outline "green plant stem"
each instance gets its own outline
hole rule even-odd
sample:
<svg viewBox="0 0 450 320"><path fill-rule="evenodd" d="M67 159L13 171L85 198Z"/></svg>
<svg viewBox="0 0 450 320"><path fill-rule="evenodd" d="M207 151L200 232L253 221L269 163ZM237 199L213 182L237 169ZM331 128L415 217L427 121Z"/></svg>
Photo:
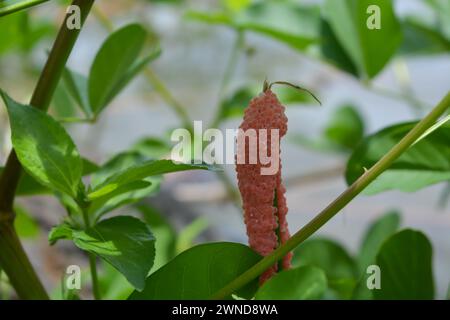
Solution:
<svg viewBox="0 0 450 320"><path fill-rule="evenodd" d="M91 278L92 287L93 295L95 300L101 300L101 297L99 284L97 270L96 257L94 253L90 252L88 253ZM84 195L81 195L79 200L77 201L82 213L83 223L84 221L84 226L83 226L85 230L91 227L93 224L89 216L88 211L90 203L84 200Z"/></svg>
<svg viewBox="0 0 450 320"><path fill-rule="evenodd" d="M13 224L15 215L13 209L15 193L21 174L22 168L14 151L11 151L5 167L0 179L0 265L8 276L13 286L20 298L25 299L48 299L48 296L26 255L14 229ZM56 87L58 83L64 67L76 41L80 32L78 29L69 30L66 26L66 20L71 16L67 14L64 20L32 96L30 105L46 112ZM94 0L73 0L72 5L80 6L81 20L83 25L93 4Z"/></svg>
<svg viewBox="0 0 450 320"><path fill-rule="evenodd" d="M4 271L7 275L12 286L16 291L17 295L22 299L31 300L47 300L48 296L25 252L15 231L12 223L0 223L0 263Z"/></svg>
<svg viewBox="0 0 450 320"><path fill-rule="evenodd" d="M150 66L146 66L144 70L144 74L147 80L154 89L159 95L167 104L177 115L182 122L182 125L192 133L193 131L191 120L187 112L185 107L175 98L167 87L164 83L153 70ZM93 14L103 26L107 30L110 32L114 31L114 26L111 21L98 7L99 6L94 6Z"/></svg>
<svg viewBox="0 0 450 320"><path fill-rule="evenodd" d="M27 1L20 1L20 2L9 5L4 6L0 5L0 17L16 12L22 10L38 5L45 2L50 1L48 0L29 0Z"/></svg>
<svg viewBox="0 0 450 320"><path fill-rule="evenodd" d="M328 221L333 217L382 173L418 139L443 115L450 106L450 90L437 106L424 118L398 143L372 167L359 178L337 198L307 224L290 238L286 243L279 247L272 253L261 260L256 264L213 295L211 299L220 299L228 296L249 282L257 277L305 240L313 234Z"/></svg>
<svg viewBox="0 0 450 320"><path fill-rule="evenodd" d="M97 271L96 258L94 254L93 253L89 253L89 260L91 276L92 284L93 295L95 300L101 300L101 296L100 291L98 278Z"/></svg>

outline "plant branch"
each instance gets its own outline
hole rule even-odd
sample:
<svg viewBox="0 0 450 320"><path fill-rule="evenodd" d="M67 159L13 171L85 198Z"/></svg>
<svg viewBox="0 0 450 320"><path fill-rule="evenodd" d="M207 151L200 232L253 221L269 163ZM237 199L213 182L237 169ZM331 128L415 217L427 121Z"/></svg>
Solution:
<svg viewBox="0 0 450 320"><path fill-rule="evenodd" d="M286 243L279 247L269 255L265 257L256 264L213 295L211 299L220 299L228 296L257 277L305 240L313 234L328 221L333 217L382 173L389 168L392 163L399 157L437 121L446 111L450 106L450 90L437 106L424 118L398 143L372 167L359 178L355 182L313 219L289 239Z"/></svg>
<svg viewBox="0 0 450 320"><path fill-rule="evenodd" d="M16 12L22 10L38 5L45 2L50 1L48 0L30 0L26 1L20 1L20 2L8 5L0 5L0 17Z"/></svg>
<svg viewBox="0 0 450 320"><path fill-rule="evenodd" d="M21 174L22 168L18 160L15 152L11 151L5 167L0 179L0 264L9 278L13 286L20 298L25 299L48 299L48 296L43 287L21 245L13 226L14 216L13 206L16 190ZM71 16L67 13L32 96L30 105L46 112L56 87L58 83L64 67L76 41L80 32L78 29L69 30L66 26L66 21ZM74 0L71 4L79 6L81 15L81 20L83 25L93 4L94 0Z"/></svg>
<svg viewBox="0 0 450 320"><path fill-rule="evenodd" d="M100 291L98 278L97 271L96 258L94 254L92 253L88 253L89 257L90 270L91 274L91 278L93 295L95 300L101 300L101 296Z"/></svg>

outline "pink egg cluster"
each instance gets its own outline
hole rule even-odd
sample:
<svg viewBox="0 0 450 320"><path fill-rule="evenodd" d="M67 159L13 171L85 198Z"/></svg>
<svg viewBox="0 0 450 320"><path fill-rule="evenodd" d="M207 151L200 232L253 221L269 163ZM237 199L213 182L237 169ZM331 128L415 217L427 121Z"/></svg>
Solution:
<svg viewBox="0 0 450 320"><path fill-rule="evenodd" d="M268 255L280 245L286 242L290 236L287 225L286 216L288 210L285 195L285 188L282 183L281 172L281 162L278 154L279 168L275 175L261 175L261 168L266 165L261 164L259 157L256 164L245 163L241 164L237 163L236 167L239 189L242 197L245 222L249 239L249 244L255 251L264 256ZM267 146L272 144L271 129L279 129L278 140L287 133L287 118L284 112L285 109L271 90L267 90L251 101L245 112L243 121L240 127L243 131L239 132L238 136L249 129L255 129L257 133L257 139L260 139L259 129L267 129ZM260 280L261 284L277 272L278 266L274 265L261 276ZM249 159L249 148L247 142L244 148L238 144L237 154L245 154L245 159ZM292 253L284 257L282 264L283 269L290 268Z"/></svg>

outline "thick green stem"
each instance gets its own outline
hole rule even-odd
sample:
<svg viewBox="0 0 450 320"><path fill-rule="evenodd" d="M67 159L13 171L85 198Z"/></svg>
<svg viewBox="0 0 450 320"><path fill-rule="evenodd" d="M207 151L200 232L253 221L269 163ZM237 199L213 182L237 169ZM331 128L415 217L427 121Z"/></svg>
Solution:
<svg viewBox="0 0 450 320"><path fill-rule="evenodd" d="M48 296L29 260L19 240L12 224L13 223L0 223L0 264L7 275L18 296L22 299L37 300L47 300Z"/></svg>
<svg viewBox="0 0 450 320"><path fill-rule="evenodd" d="M6 165L0 178L0 264L5 271L20 298L25 299L49 299L23 249L13 227L14 215L13 206L16 188L21 175L22 168L14 151L12 151L9 156ZM38 109L46 111L48 107L61 75L64 67L76 41L81 29L74 29L72 30L67 28L67 20L72 14L67 14L56 39L32 96L30 104ZM71 4L80 7L81 21L83 25L93 4L94 0L74 0Z"/></svg>
<svg viewBox="0 0 450 320"><path fill-rule="evenodd" d="M20 1L20 2L8 5L1 5L0 3L0 17L16 12L22 10L38 5L45 2L50 1L48 0L29 0L27 1Z"/></svg>
<svg viewBox="0 0 450 320"><path fill-rule="evenodd" d="M296 233L283 245L278 248L271 254L265 257L256 264L213 295L211 299L220 299L228 296L254 279L309 237L333 217L382 173L389 168L391 164L422 136L446 111L450 106L450 90L439 104L424 118L397 144L369 170L367 171L337 198L305 226Z"/></svg>

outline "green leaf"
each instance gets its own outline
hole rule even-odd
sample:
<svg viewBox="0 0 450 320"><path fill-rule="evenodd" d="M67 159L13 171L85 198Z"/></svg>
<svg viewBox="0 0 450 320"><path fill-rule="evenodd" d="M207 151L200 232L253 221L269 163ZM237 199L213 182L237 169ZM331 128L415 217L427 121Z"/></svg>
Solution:
<svg viewBox="0 0 450 320"><path fill-rule="evenodd" d="M441 123L441 125L436 127L425 137L417 142L404 153L393 163L389 169L384 172L364 190L364 194L374 194L388 190L398 190L406 192L413 192L430 185L449 180L450 178L450 143L450 124ZM384 129L364 139L362 143L355 150L347 163L346 178L348 184L352 183L367 169L371 167L407 134L417 123L406 123L392 126Z"/></svg>
<svg viewBox="0 0 450 320"><path fill-rule="evenodd" d="M235 24L241 29L253 31L269 36L294 48L299 50L303 50L317 41L320 22L320 11L318 7L301 6L292 2L270 1L256 3L250 6L245 10L241 11L241 14L236 15Z"/></svg>
<svg viewBox="0 0 450 320"><path fill-rule="evenodd" d="M402 34L400 25L395 15L391 0L379 0L375 3L370 0L327 0L324 7L325 15L333 30L337 38L358 69L360 75L365 77L372 78L378 74L395 53L401 42L402 38ZM375 4L380 10L380 29L368 29L367 22L373 13L367 13L368 7Z"/></svg>
<svg viewBox="0 0 450 320"><path fill-rule="evenodd" d="M19 237L24 238L35 238L39 235L40 231L38 223L35 220L24 208L20 207L15 207L14 210L16 214L16 217L14 221L14 226L17 233Z"/></svg>
<svg viewBox="0 0 450 320"><path fill-rule="evenodd" d="M171 160L150 160L138 165L126 169L116 174L114 174L108 178L102 183L94 188L91 194L95 192L101 192L102 188L110 192L116 189L120 186L139 180L142 180L148 177L168 173L181 171L201 169L204 170L215 170L215 167L204 164L179 164L175 163Z"/></svg>
<svg viewBox="0 0 450 320"><path fill-rule="evenodd" d="M73 238L73 230L71 226L67 223L63 223L61 224L56 226L51 229L48 236L48 240L51 245L53 245L58 241L63 239L72 240Z"/></svg>
<svg viewBox="0 0 450 320"><path fill-rule="evenodd" d="M137 61L132 64L129 68L122 76L112 89L111 94L108 100L108 102L112 100L115 96L125 88L127 84L137 76L143 69L149 63L159 57L161 53L161 49L158 47L154 47L151 52L144 57Z"/></svg>
<svg viewBox="0 0 450 320"><path fill-rule="evenodd" d="M359 279L352 293L352 299L364 300L373 299L373 290L370 290L367 286L367 280L370 275L367 271L367 267L376 263L376 256L383 242L395 233L398 229L400 225L400 213L393 211L384 215L373 222L366 232L360 247L357 259L359 272Z"/></svg>
<svg viewBox="0 0 450 320"><path fill-rule="evenodd" d="M77 104L81 109L87 118L91 118L93 113L90 105L88 93L88 79L83 75L67 68L65 68L62 75L62 79L65 86L68 92Z"/></svg>
<svg viewBox="0 0 450 320"><path fill-rule="evenodd" d="M78 114L77 113L78 108L64 84L60 82L57 86L51 100L50 108L52 116L58 119L76 118Z"/></svg>
<svg viewBox="0 0 450 320"><path fill-rule="evenodd" d="M135 144L133 145L132 150L137 152L141 155L150 159L159 159L170 154L172 149L172 145L168 142L160 138L154 137L148 137L140 140Z"/></svg>
<svg viewBox="0 0 450 320"><path fill-rule="evenodd" d="M446 53L450 51L450 41L442 34L437 30L415 19L409 18L402 22L404 37L401 48L401 53L408 55L417 54Z"/></svg>
<svg viewBox="0 0 450 320"><path fill-rule="evenodd" d="M266 282L257 292L255 296L255 300L314 300L321 299L324 294L327 287L327 281L325 273L321 269L310 266L305 266L303 267L296 268L289 270L283 271L277 274Z"/></svg>
<svg viewBox="0 0 450 320"><path fill-rule="evenodd" d="M189 12L187 15L188 18L211 24L220 24L229 26L235 29L251 31L259 33L268 36L286 44L298 50L303 50L312 44L317 42L320 20L320 11L318 7L308 6L301 6L292 2L272 1L261 1L245 7L245 9L237 12L232 11L215 13L195 12Z"/></svg>
<svg viewBox="0 0 450 320"><path fill-rule="evenodd" d="M320 36L321 34L320 51L322 58L336 66L340 69L349 73L355 76L358 76L358 72L357 68L338 40L329 23L325 19L321 19Z"/></svg>
<svg viewBox="0 0 450 320"><path fill-rule="evenodd" d="M148 205L141 204L143 205L137 205L136 207L142 215L145 221L151 228L154 235L156 239L156 253L155 260L152 271L154 272L171 260L175 256L175 252L176 234L175 230L163 216L154 208Z"/></svg>
<svg viewBox="0 0 450 320"><path fill-rule="evenodd" d="M53 243L59 239L72 239L75 245L81 249L95 254L100 257L115 268L124 275L127 280L138 290L144 289L145 280L153 264L155 253L155 238L147 225L138 219L130 216L117 216L100 222L93 227L83 230L74 229L68 225L64 224L53 229L49 237L50 242Z"/></svg>
<svg viewBox="0 0 450 320"><path fill-rule="evenodd" d="M392 299L399 300L408 299L415 300L434 299L434 287L432 269L432 245L423 233L416 231L407 229L395 234L386 241L382 246L377 256L376 261L381 271L381 289L373 291L375 299L391 300Z"/></svg>
<svg viewBox="0 0 450 320"><path fill-rule="evenodd" d="M142 60L136 62L145 42L147 34L144 28L138 24L130 24L112 33L103 44L96 56L91 67L88 86L90 106L94 114L98 115L106 106L142 68L149 61L157 57L160 51L156 50Z"/></svg>
<svg viewBox="0 0 450 320"><path fill-rule="evenodd" d="M295 249L292 264L294 267L307 266L312 266L317 267L325 272L330 288L342 298L348 298L350 290L346 287L350 281L353 286L357 275L356 264L354 260L342 245L332 240L324 238L317 238L306 241Z"/></svg>
<svg viewBox="0 0 450 320"><path fill-rule="evenodd" d="M295 249L292 263L295 267L307 265L315 266L325 271L325 272L330 279L349 278L354 277L356 274L355 262L351 256L347 252L344 247L337 242L326 238L317 238L306 241Z"/></svg>
<svg viewBox="0 0 450 320"><path fill-rule="evenodd" d="M151 177L143 180L138 183L147 183L147 187L135 189L128 192L122 193L111 198L107 200L109 201L98 203L99 202L94 202L89 209L89 214L93 216L95 220L99 219L102 216L107 213L124 206L132 204L138 202L147 197L155 193L159 190L162 179L161 177Z"/></svg>
<svg viewBox="0 0 450 320"><path fill-rule="evenodd" d="M241 274L260 260L260 256L248 247L242 244L234 243L219 242L199 245L185 251L147 278L145 288L141 293L136 291L128 298L132 300L150 300L159 299L161 300L206 299ZM257 279L248 285L240 294L244 297L252 297L257 287Z"/></svg>
<svg viewBox="0 0 450 320"><path fill-rule="evenodd" d="M38 182L32 177L25 172L21 176L16 192L16 196L31 196L47 194L51 193L50 189L42 185ZM83 167L83 176L86 176L98 170L98 166L94 163L88 159L82 157ZM0 175L4 168L0 166Z"/></svg>
<svg viewBox="0 0 450 320"><path fill-rule="evenodd" d="M63 192L73 197L76 196L78 187L81 181L82 169L82 160L74 143L63 127L51 117L38 109L25 105L18 104L3 92L0 92L7 107L10 119L13 146L19 160L25 169L32 177L45 186L57 191Z"/></svg>
<svg viewBox="0 0 450 320"><path fill-rule="evenodd" d="M331 142L344 149L353 149L362 139L364 135L364 123L362 118L356 109L356 108L350 105L342 105L333 114L329 123L324 132L324 136Z"/></svg>
<svg viewBox="0 0 450 320"><path fill-rule="evenodd" d="M119 207L136 202L158 190L162 179L158 176L154 176L145 179L133 181L118 188L111 186L93 193L94 194L109 193L110 197L94 201L89 208L89 214L93 216L97 219L103 215ZM91 178L91 188L95 188L104 182L111 176L118 172L124 171L134 166L142 164L147 157L136 151L130 151L121 153L115 156L94 173ZM145 182L148 186L143 186ZM135 187L143 187L141 188L133 188ZM129 187L128 191L125 190Z"/></svg>
<svg viewBox="0 0 450 320"><path fill-rule="evenodd" d="M117 154L110 159L101 166L91 177L91 183L90 185L92 189L96 189L100 184L104 183L106 179L118 172L122 171L139 164L143 163L147 159L138 152L134 151L126 151Z"/></svg>
<svg viewBox="0 0 450 320"><path fill-rule="evenodd" d="M367 267L375 262L376 255L384 241L397 231L400 225L400 214L395 211L386 214L376 220L372 223L368 229L365 234L359 250L358 261L359 270L360 274L365 274Z"/></svg>

